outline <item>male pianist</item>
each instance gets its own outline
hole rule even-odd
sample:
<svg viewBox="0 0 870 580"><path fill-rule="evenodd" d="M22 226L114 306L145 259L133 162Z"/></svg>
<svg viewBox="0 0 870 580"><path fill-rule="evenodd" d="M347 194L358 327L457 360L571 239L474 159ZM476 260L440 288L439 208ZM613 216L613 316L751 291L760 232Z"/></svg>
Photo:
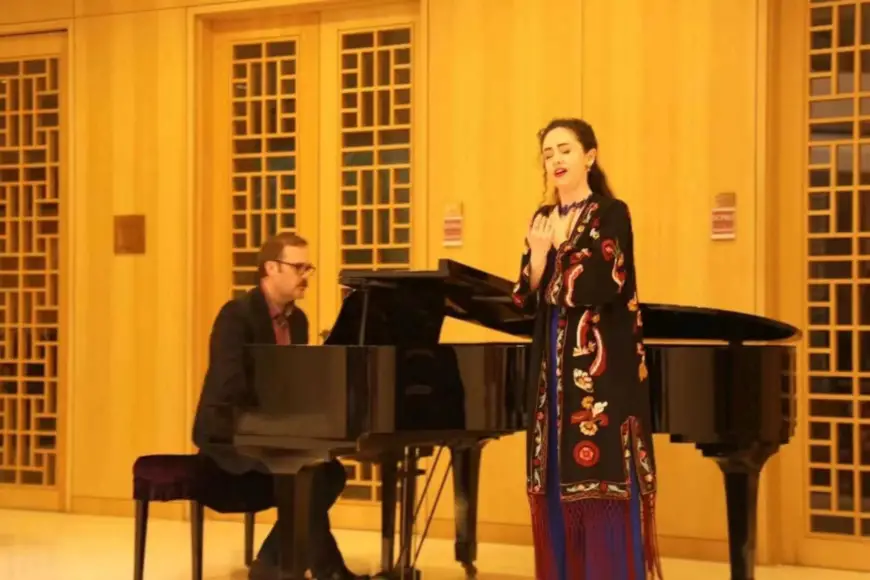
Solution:
<svg viewBox="0 0 870 580"><path fill-rule="evenodd" d="M193 441L200 451L225 471L239 475L253 470L268 474L268 468L256 459L239 454L232 445L235 417L240 409L258 407L252 381L252 360L244 345L253 343L286 345L309 343L309 327L306 314L294 304L304 296L309 280L315 269L309 260L307 241L293 233L282 233L266 241L260 249L257 260L260 283L241 297L227 302L220 310L213 324L209 346L209 362L194 422ZM345 470L337 460L318 466L314 477L310 529L312 548L308 566L315 580L361 580L368 577L355 575L347 569L330 528L328 512L343 490L346 482ZM279 560L279 538L277 523L265 539L249 572L250 580L277 579Z"/></svg>

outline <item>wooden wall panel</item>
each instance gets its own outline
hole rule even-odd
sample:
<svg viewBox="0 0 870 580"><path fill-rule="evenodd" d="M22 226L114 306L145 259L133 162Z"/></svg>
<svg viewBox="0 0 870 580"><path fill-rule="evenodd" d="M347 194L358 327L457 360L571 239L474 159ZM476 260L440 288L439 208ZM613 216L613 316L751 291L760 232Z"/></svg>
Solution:
<svg viewBox="0 0 870 580"><path fill-rule="evenodd" d="M430 262L447 255L513 279L526 225L543 189L534 133L552 117L578 115L590 121L600 137L600 159L617 193L631 205L637 239L641 300L756 311L757 164L765 162L757 152L758 36L759 2L703 3L686 0L647 3L642 0L589 0L544 7L532 2L433 2L430 7L430 109L433 122L430 128ZM725 558L727 537L723 485L717 466L689 445L672 445L658 437L661 484L659 527L665 550L684 555ZM491 444L484 455L480 521L501 524L496 535L503 539L528 540L528 510L523 489L523 436L516 436ZM736 192L738 203L738 238L733 242L710 241L710 211L716 192ZM447 205L464 204L466 233L462 248L442 248L440 220ZM459 323L446 325L443 339L462 341L492 340L493 334ZM436 510L437 517L450 519L449 502ZM704 518L686 517L686 513L706 513ZM515 474L508 478L500 474L506 469ZM546 15L560 13L556 21Z"/></svg>
<svg viewBox="0 0 870 580"><path fill-rule="evenodd" d="M756 222L756 205L765 195L756 188L758 164L766 162L757 149L759 84L758 79L758 2L750 0L731 2L696 2L692 0L666 0L650 3L639 0L590 0L584 3L583 115L596 127L602 149L599 157L618 195L629 203L635 223L640 300L758 312L756 267L759 226ZM659 525L663 548L671 553L697 556L726 557L727 539L723 480L713 460L703 458L692 445L670 444L665 435L655 438L660 474ZM737 196L737 240L711 241L709 215L716 193L733 191ZM702 539L690 548L680 538ZM762 559L766 540L761 529Z"/></svg>
<svg viewBox="0 0 870 580"><path fill-rule="evenodd" d="M498 0L448 0L429 3L430 38L429 95L431 120L429 164L434 170L429 180L431 220L440 220L447 204L464 203L466 231L462 248L442 248L442 228L433 226L430 241L430 262L442 257L454 257L512 277L519 264L514 248L521 246L523 233L543 189L535 133L554 115L579 115L581 111L581 43L565 41L575 35L581 18L581 0L560 0L544 5L533 0L506 2ZM493 240L510 244L501 251L493 251ZM559 19L547 17L557 12Z"/></svg>
<svg viewBox="0 0 870 580"><path fill-rule="evenodd" d="M74 0L76 17L121 14L125 13L191 7L220 4L230 4L241 0Z"/></svg>
<svg viewBox="0 0 870 580"><path fill-rule="evenodd" d="M77 319L75 343L72 485L73 504L81 498L130 498L132 462L140 454L184 451L189 441L186 395L187 331L190 307L184 287L189 267L188 238L186 18L184 10L166 10L123 15L79 19L76 24L75 80L75 158ZM113 256L113 215L144 214L147 223L146 254Z"/></svg>
<svg viewBox="0 0 870 580"><path fill-rule="evenodd" d="M72 18L74 14L74 0L40 0L36 2L29 0L3 0L0 4L0 25L27 23L43 21L51 21Z"/></svg>
<svg viewBox="0 0 870 580"><path fill-rule="evenodd" d="M581 44L572 40L580 26L582 0L561 0L541 3L536 0L438 0L429 2L429 166L430 264L446 256L512 278L516 276L525 228L543 192L542 174L538 161L536 133L552 116L581 114ZM494 539L526 542L530 536L523 461L525 434L509 437L488 446L484 454L480 506L481 531ZM443 248L441 220L448 205L463 204L465 225L463 245L458 248ZM497 339L497 335L464 323L447 323L441 340L466 342ZM451 534L452 500L446 499L436 509L437 531ZM452 486L447 485L443 497L452 498Z"/></svg>
<svg viewBox="0 0 870 580"><path fill-rule="evenodd" d="M704 305L754 312L755 308L754 248L756 241L755 204L756 154L756 82L757 2L749 0L724 3L675 0L647 3L640 0L589 0L584 5L583 115L595 125L602 146L601 160L617 192L634 210L641 284L641 300ZM737 239L732 242L712 242L710 236L709 212L716 192L737 193Z"/></svg>

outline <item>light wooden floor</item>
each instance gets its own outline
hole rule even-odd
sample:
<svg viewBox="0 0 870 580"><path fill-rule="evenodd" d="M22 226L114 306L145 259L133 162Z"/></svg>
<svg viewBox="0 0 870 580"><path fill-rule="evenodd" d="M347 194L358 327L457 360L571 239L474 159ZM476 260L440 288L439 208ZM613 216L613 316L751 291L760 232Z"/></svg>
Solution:
<svg viewBox="0 0 870 580"><path fill-rule="evenodd" d="M124 580L132 577L133 524L131 519L0 510L0 577L4 580ZM190 551L189 528L186 522L153 519L149 526L146 580L190 580ZM205 580L242 580L247 577L243 565L243 533L241 524L207 521L205 531ZM533 580L533 562L531 548L500 545L481 545L479 552L479 580ZM459 567L453 562L452 543L444 540L428 540L421 554L420 562L425 580L460 580L464 577ZM336 536L351 567L360 572L373 571L378 561L378 539L376 533L336 531ZM667 560L663 563L666 580L729 580L727 566L714 563ZM870 574L849 573L798 568L760 569L756 580L847 580L870 579ZM257 546L268 530L267 526L257 526Z"/></svg>

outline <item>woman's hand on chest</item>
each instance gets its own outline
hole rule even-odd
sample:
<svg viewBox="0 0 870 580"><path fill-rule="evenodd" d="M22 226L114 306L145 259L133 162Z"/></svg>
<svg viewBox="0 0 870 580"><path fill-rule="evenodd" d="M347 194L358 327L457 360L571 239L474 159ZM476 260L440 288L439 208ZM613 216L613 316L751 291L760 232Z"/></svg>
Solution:
<svg viewBox="0 0 870 580"><path fill-rule="evenodd" d="M551 213L549 217L553 232L552 243L554 248L559 249L563 243L569 239L571 230L575 223L578 216L576 210L569 212L566 216L561 216L558 209L554 209Z"/></svg>

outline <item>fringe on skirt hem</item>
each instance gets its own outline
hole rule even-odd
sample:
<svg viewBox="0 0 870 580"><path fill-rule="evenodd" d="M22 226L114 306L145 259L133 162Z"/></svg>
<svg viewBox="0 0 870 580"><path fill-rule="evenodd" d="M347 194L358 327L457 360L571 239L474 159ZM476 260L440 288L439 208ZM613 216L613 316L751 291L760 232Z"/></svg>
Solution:
<svg viewBox="0 0 870 580"><path fill-rule="evenodd" d="M631 510L631 501L599 498L588 498L576 501L561 502L565 527L566 553L566 580L596 580L600 578L619 578L619 569L625 569L628 575L626 580L663 580L655 521L655 493L640 496L641 530L642 545L637 547L632 533ZM546 495L541 494L529 494L535 555L536 580L557 580L557 564L553 555ZM637 566L635 561L638 557L643 559L644 578L638 578L636 572Z"/></svg>

